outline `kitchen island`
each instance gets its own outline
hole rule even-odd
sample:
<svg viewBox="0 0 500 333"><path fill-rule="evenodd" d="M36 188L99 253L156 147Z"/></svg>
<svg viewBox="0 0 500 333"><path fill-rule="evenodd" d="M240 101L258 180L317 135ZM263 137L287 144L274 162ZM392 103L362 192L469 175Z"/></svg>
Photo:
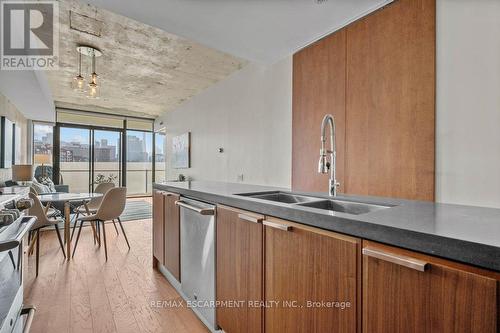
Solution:
<svg viewBox="0 0 500 333"><path fill-rule="evenodd" d="M312 193L292 193L309 202L280 202L279 196L286 197L290 190L272 187L218 182L191 181L155 184L155 197L168 194L174 197L169 206L163 204L163 214L157 214L154 223L162 228L154 230L158 255L155 262L161 267L171 254L165 251L170 244L160 244L171 234L165 226L172 225L165 216L175 216L176 202L183 198L190 198L216 205L216 289L217 301L237 300L271 302L280 302L281 306L261 307L245 307L245 311L225 306L217 307L217 324L226 332L248 331L248 325L252 325L251 331L274 332L288 331L290 327L298 327L296 331L396 332L401 331L427 332L433 329L438 331L497 332L498 316L498 282L500 278L500 210L496 209L383 198L340 195L334 198L341 208L360 203L369 209L348 213L318 204L332 198L324 194ZM290 301L289 307L283 307L284 301ZM182 274L176 280L182 285ZM160 215L164 218L158 223Z"/></svg>

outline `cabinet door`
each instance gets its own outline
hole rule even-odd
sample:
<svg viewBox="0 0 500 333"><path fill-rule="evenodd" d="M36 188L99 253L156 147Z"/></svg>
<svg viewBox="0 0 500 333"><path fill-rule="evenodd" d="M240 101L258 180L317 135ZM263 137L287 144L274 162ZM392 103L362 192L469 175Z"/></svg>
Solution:
<svg viewBox="0 0 500 333"><path fill-rule="evenodd" d="M158 263L164 264L164 198L163 191L154 191L153 196L153 210L152 233L152 242L153 262L153 266L157 266Z"/></svg>
<svg viewBox="0 0 500 333"><path fill-rule="evenodd" d="M181 198L178 194L164 192L164 226L165 230L164 237L165 241L164 250L165 248L164 260L165 266L168 270L179 282L181 281L180 270L180 216L179 207L174 203Z"/></svg>
<svg viewBox="0 0 500 333"><path fill-rule="evenodd" d="M437 332L497 333L497 288L495 279L467 271L453 263L421 255L411 252L370 242L364 242L363 255L363 332L370 333L413 332L418 333Z"/></svg>
<svg viewBox="0 0 500 333"><path fill-rule="evenodd" d="M238 304L224 304L217 308L217 323L227 333L254 333L262 332L262 310L259 303L263 298L262 291L262 224L263 216L227 207L217 206L217 254L216 297L217 301L238 301Z"/></svg>
<svg viewBox="0 0 500 333"><path fill-rule="evenodd" d="M359 325L358 299L360 283L357 276L360 269L360 240L350 237L272 218L267 217L263 223L265 227L264 292L266 302L265 315L265 332L357 332Z"/></svg>

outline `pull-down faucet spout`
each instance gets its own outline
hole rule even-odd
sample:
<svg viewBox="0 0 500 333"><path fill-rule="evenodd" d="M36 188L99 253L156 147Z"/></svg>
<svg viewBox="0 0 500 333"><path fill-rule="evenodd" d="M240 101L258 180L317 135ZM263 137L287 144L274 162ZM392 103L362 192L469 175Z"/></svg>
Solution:
<svg viewBox="0 0 500 333"><path fill-rule="evenodd" d="M337 188L340 184L336 181L336 153L335 130L335 123L334 118L331 114L327 114L323 119L321 126L321 143L320 156L318 164L318 172L325 174L330 170L329 185L329 195L335 197L337 194ZM330 131L330 150L325 149L326 141L326 128L328 124ZM327 157L328 153L330 156L330 160L328 161Z"/></svg>

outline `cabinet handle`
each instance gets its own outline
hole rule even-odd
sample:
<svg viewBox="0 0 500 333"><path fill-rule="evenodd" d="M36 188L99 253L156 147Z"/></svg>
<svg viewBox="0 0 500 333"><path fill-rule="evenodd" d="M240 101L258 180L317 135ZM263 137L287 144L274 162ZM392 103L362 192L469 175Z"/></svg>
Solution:
<svg viewBox="0 0 500 333"><path fill-rule="evenodd" d="M23 307L20 314L23 315L27 315L27 316L23 329L22 333L29 333L33 319L36 309L34 306L27 306Z"/></svg>
<svg viewBox="0 0 500 333"><path fill-rule="evenodd" d="M254 223L262 223L263 219L264 218L262 218L251 216L244 214L238 214L238 218L240 219Z"/></svg>
<svg viewBox="0 0 500 333"><path fill-rule="evenodd" d="M277 229L285 231L291 231L292 229L292 227L288 225L284 224L276 223L265 220L261 223L263 223L263 225Z"/></svg>
<svg viewBox="0 0 500 333"><path fill-rule="evenodd" d="M167 192L163 192L163 195L167 197L173 196L173 193Z"/></svg>
<svg viewBox="0 0 500 333"><path fill-rule="evenodd" d="M362 254L365 255L392 263L406 267L412 269L423 272L425 271L429 264L427 262L417 259L402 255L397 255L390 253L384 252L370 247L362 248Z"/></svg>
<svg viewBox="0 0 500 333"><path fill-rule="evenodd" d="M201 215L214 215L215 211L213 208L201 208L193 206L179 200L174 203L178 206L194 211L200 214Z"/></svg>

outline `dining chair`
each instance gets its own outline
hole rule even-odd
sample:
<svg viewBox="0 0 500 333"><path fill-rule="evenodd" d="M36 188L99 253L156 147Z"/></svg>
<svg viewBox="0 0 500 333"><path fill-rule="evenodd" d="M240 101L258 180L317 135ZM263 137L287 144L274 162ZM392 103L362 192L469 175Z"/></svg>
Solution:
<svg viewBox="0 0 500 333"><path fill-rule="evenodd" d="M84 215L95 214L100 206L102 201L103 197L109 190L115 187L115 184L111 182L103 183L98 184L94 190L94 193L99 193L104 195L102 196L92 198L87 204L86 208L84 204L76 208L75 213L76 213L74 221L75 221L71 235L71 241L73 238L74 234L77 227L77 220L80 215ZM115 223L114 218L112 221L114 225L115 229L118 235L118 230ZM88 212L86 211L88 207Z"/></svg>
<svg viewBox="0 0 500 333"><path fill-rule="evenodd" d="M64 257L66 258L66 254L64 248L58 224L64 221L59 218L52 219L47 216L45 212L45 208L40 201L37 195L30 192L29 197L33 200L33 204L31 208L29 208L29 214L37 218L37 220L32 227L30 231L35 234L32 238L31 242L36 242L36 276L38 276L39 268L40 245L41 239L40 234L40 230L44 228L54 226L58 239L60 247ZM35 245L34 243L30 244L30 248Z"/></svg>
<svg viewBox="0 0 500 333"><path fill-rule="evenodd" d="M59 210L49 206L48 210L46 205L41 204L43 209L46 213L45 214L49 217L57 217L62 216L62 214ZM30 193L31 193L36 196L41 195L32 187L29 188Z"/></svg>
<svg viewBox="0 0 500 333"><path fill-rule="evenodd" d="M100 226L102 223L102 229L106 260L108 259L107 252L107 246L105 225L105 221L114 220L118 220L121 229L126 241L128 247L130 250L130 245L121 221L120 216L124 210L126 202L126 187L117 187L109 190L103 197L100 205L95 214L80 217L76 222L80 221L79 228L73 250L72 257L74 257L84 222L95 222L99 240L100 238Z"/></svg>

